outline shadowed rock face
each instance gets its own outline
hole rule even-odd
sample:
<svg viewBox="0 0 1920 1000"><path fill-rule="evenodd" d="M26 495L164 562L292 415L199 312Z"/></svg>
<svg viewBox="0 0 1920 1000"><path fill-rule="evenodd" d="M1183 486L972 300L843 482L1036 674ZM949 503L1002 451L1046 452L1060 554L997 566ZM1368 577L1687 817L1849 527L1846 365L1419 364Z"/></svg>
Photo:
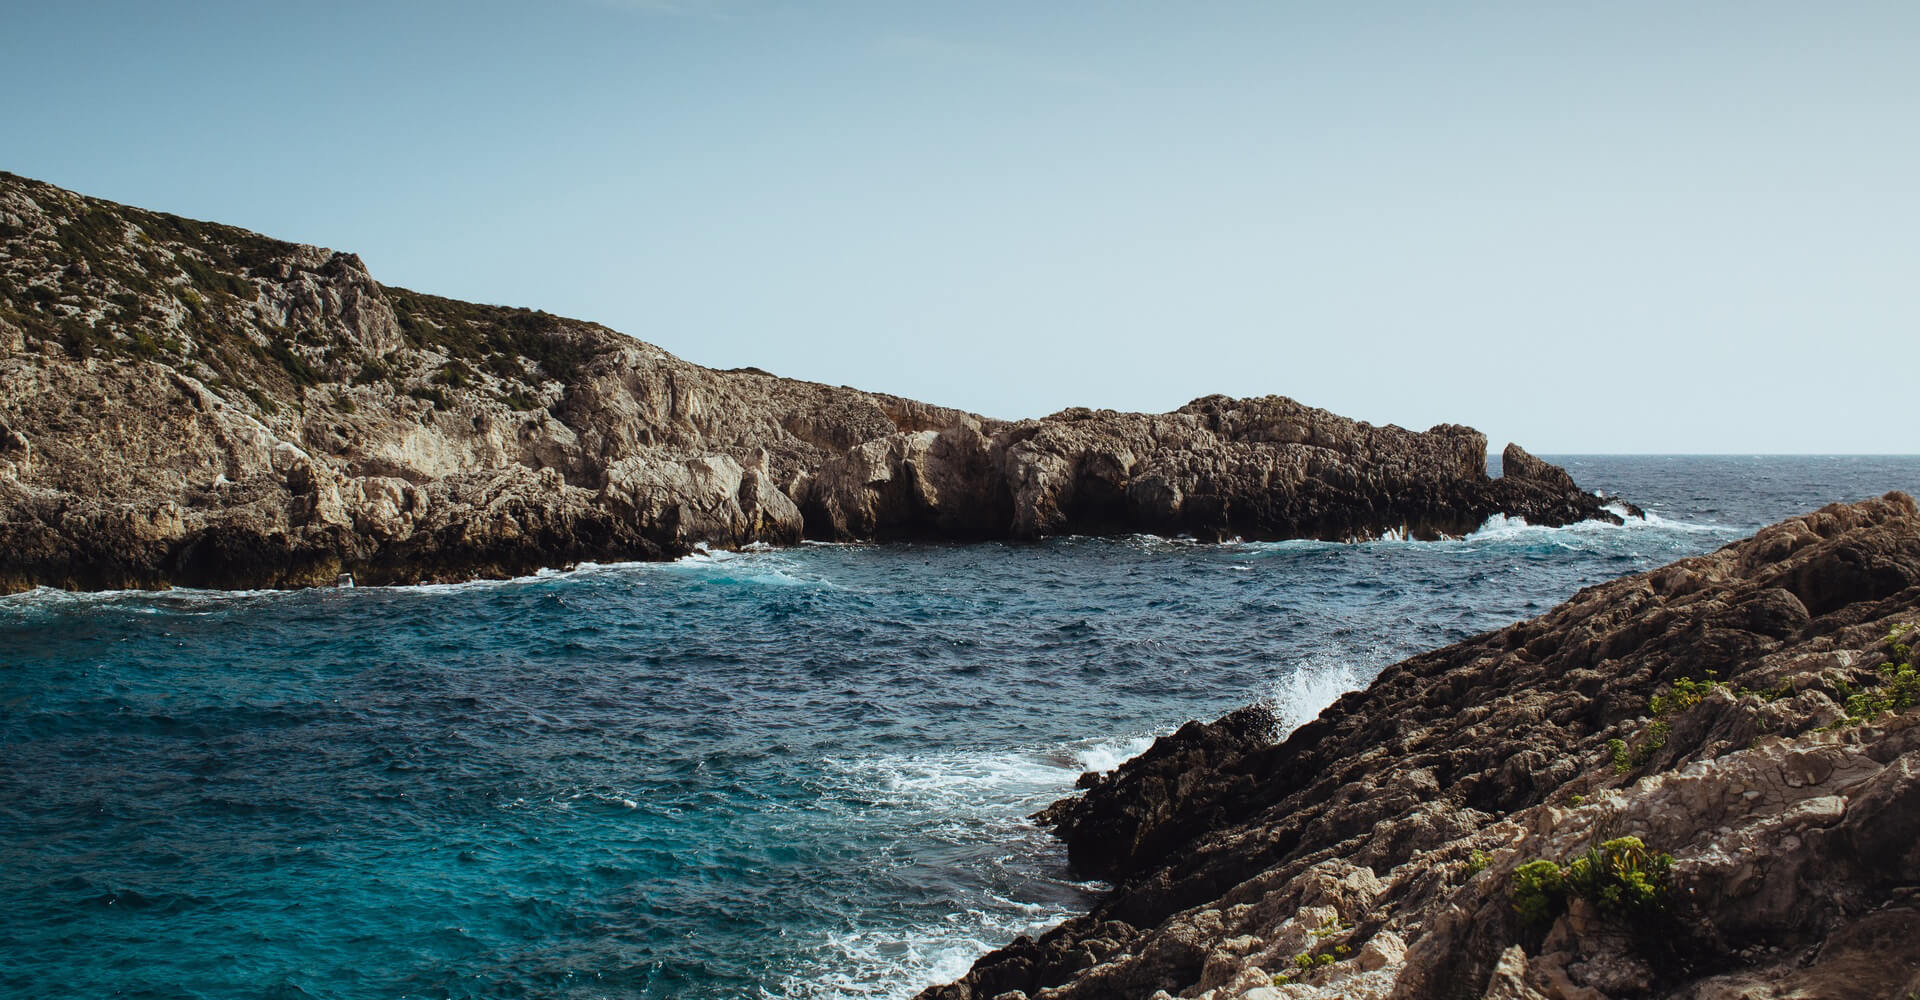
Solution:
<svg viewBox="0 0 1920 1000"><path fill-rule="evenodd" d="M1001 421L887 395L779 378L754 369L715 372L600 326L527 310L469 304L380 285L354 256L92 199L0 173L0 593L27 587L302 586L352 572L365 583L507 575L584 559L668 558L701 543L724 546L797 540L1025 538L1064 533L1150 532L1208 537L1361 539L1396 530L1420 537L1467 533L1496 512L1547 525L1618 517L1555 468L1510 447L1504 479L1484 475L1485 437L1451 424L1420 433L1348 420L1283 398L1206 398L1157 416L1074 409L1039 420Z"/></svg>
<svg viewBox="0 0 1920 1000"><path fill-rule="evenodd" d="M1278 743L1258 707L1183 728L1110 774L1083 776L1084 795L1053 804L1038 817L1064 838L1078 872L1117 884L1091 914L985 956L961 982L925 991L926 1000L1194 997L1203 998L1684 998L1907 997L1920 989L1920 711L1896 668L1914 663L1920 620L1920 512L1906 494L1795 517L1717 552L1585 590L1546 615L1398 663ZM1524 923L1513 906L1513 870L1534 858L1564 862L1597 843L1628 834L1675 858L1666 911L1621 920L1576 898L1548 924Z"/></svg>

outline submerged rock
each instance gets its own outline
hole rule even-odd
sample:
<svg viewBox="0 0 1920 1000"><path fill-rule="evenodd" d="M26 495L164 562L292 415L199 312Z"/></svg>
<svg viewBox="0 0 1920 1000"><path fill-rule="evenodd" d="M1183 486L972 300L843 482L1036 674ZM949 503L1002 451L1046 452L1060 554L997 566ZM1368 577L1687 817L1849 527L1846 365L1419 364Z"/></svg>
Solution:
<svg viewBox="0 0 1920 1000"><path fill-rule="evenodd" d="M93 199L4 173L0 177L0 593L27 587L306 586L352 574L361 582L443 580L514 573L585 560L668 558L696 546L822 539L1026 539L1068 533L1150 532L1213 539L1428 537L1469 533L1496 512L1547 526L1620 516L1557 469L1510 446L1504 478L1487 477L1485 437L1455 424L1418 432L1346 419L1281 397L1199 399L1167 415L1080 409L1013 423L887 395L778 378L756 369L711 371L600 326L538 312L459 302L378 284L358 257Z"/></svg>
<svg viewBox="0 0 1920 1000"><path fill-rule="evenodd" d="M1716 552L1585 590L1545 615L1398 663L1279 742L1264 738L1258 709L1187 726L1038 816L1064 839L1077 870L1116 885L1089 915L985 956L963 980L924 991L924 1000L983 1000L1015 991L1034 998L1481 997L1575 1000L1655 996L1683 998L1904 997L1920 991L1920 846L1920 509L1899 493L1794 518ZM1558 872L1605 843L1623 858L1671 856L1671 873L1648 875L1647 903L1569 888L1542 898L1539 923L1521 914L1515 871L1533 861ZM1072 960L1093 940L1122 942L1093 961Z"/></svg>

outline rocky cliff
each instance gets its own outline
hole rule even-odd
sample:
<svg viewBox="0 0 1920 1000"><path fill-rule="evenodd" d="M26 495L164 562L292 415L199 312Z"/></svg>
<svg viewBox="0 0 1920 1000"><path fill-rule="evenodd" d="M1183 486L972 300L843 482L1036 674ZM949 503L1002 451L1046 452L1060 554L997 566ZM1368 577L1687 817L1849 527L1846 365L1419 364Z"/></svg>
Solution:
<svg viewBox="0 0 1920 1000"><path fill-rule="evenodd" d="M0 594L38 585L85 589L164 586L275 587L331 582L344 571L372 583L509 575L578 560L670 557L693 546L863 538L1028 538L1057 533L1143 532L1260 538L1464 534L1496 512L1547 524L1617 516L1555 468L1510 446L1502 479L1484 474L1485 437L1451 424L1420 433L1356 422L1282 398L1198 400L1168 415L1073 409L1040 420L1002 421L882 394L783 379L756 370L712 371L597 325L532 311L470 304L378 284L357 257L93 199L0 173Z"/></svg>
<svg viewBox="0 0 1920 1000"><path fill-rule="evenodd" d="M1084 776L1085 793L1044 811L1081 873L1116 884L1093 913L984 957L962 982L925 991L924 1000L1188 997L1233 1000L1490 997L1505 1000L1905 998L1920 994L1920 706L1920 511L1898 493L1793 519L1716 552L1586 590L1546 615L1398 663L1278 743L1268 713L1251 707L1209 724L1191 723L1111 774Z"/></svg>

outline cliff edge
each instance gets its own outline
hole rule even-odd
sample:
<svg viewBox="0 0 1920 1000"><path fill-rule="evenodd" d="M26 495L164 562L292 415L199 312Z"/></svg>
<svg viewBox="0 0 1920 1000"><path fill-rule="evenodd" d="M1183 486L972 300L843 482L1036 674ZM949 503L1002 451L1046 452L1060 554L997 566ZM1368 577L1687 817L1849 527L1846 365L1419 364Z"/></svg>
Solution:
<svg viewBox="0 0 1920 1000"><path fill-rule="evenodd" d="M1084 793L1040 814L1066 841L1074 867L1115 886L1092 913L983 957L961 982L924 991L924 1000L1190 997L1205 1000L1498 998L1502 1000L1897 998L1920 994L1920 513L1904 493L1793 518L1713 553L1588 589L1543 616L1400 662L1277 743L1269 714L1255 706L1209 724L1191 723L1111 773L1083 777Z"/></svg>
<svg viewBox="0 0 1920 1000"><path fill-rule="evenodd" d="M1502 479L1484 474L1485 437L1448 424L1421 433L1349 420L1284 398L1203 398L1166 415L1072 409L1040 420L1002 421L902 398L775 377L759 370L709 370L598 325L527 310L461 302L379 284L356 256L94 199L0 172L0 594L28 588L277 587L330 583L343 572L377 584L511 575L582 560L669 558L701 544L904 538L975 539L1125 531L1255 538L1465 534L1496 512L1547 525L1619 516L1557 469L1510 446Z"/></svg>

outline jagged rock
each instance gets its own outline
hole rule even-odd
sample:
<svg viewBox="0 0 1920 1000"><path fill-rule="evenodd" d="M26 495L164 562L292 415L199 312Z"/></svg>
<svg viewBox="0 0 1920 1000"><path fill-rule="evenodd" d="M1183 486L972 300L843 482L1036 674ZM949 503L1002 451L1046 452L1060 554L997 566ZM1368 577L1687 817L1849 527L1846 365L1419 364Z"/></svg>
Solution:
<svg viewBox="0 0 1920 1000"><path fill-rule="evenodd" d="M1509 443L1503 451L1502 462L1502 478L1537 483L1553 489L1566 490L1577 489L1570 475L1563 469L1540 460L1528 453L1517 444Z"/></svg>
<svg viewBox="0 0 1920 1000"><path fill-rule="evenodd" d="M801 526L800 512L787 497L769 484L765 463L747 471L728 456L711 456L700 459L661 462L644 459L623 459L607 469L607 483L599 497L619 515L650 526L654 535L677 547L688 548L703 541L735 546L758 540L798 542Z"/></svg>
<svg viewBox="0 0 1920 1000"><path fill-rule="evenodd" d="M31 443L22 433L0 424L0 470L17 478L31 477L33 470L33 452Z"/></svg>
<svg viewBox="0 0 1920 1000"><path fill-rule="evenodd" d="M267 302L277 311L281 326L291 329L338 329L346 342L367 358L378 359L402 347L403 339L399 321L382 291L356 254L332 253L315 269L284 266L275 270L281 282L265 285Z"/></svg>
<svg viewBox="0 0 1920 1000"><path fill-rule="evenodd" d="M1170 847L1184 842L1219 820L1218 807L1194 800L1194 792L1204 790L1210 799L1231 797L1236 790L1217 790L1203 778L1219 772L1220 765L1271 743L1276 723L1269 709L1257 705L1234 712L1211 724L1191 722L1154 744L1117 773L1081 783L1092 790L1083 798L1062 800L1035 817L1055 830L1069 846L1071 864L1084 876L1103 878L1136 868L1144 859L1162 856Z"/></svg>
<svg viewBox="0 0 1920 1000"><path fill-rule="evenodd" d="M1153 532L1211 539L1462 535L1499 512L1544 525L1619 517L1551 465L1509 455L1509 476L1486 476L1484 436L1451 424L1421 433L1353 421L1277 396L1240 400L1214 395L1158 416L1077 409L1014 424L902 398L774 377L757 369L709 370L602 327L531 311L457 302L378 284L356 256L96 200L0 173L0 428L0 475L19 486L0 495L1 591L33 586L287 586L329 581L344 570L365 581L496 575L587 559L668 558L697 546L822 539L1024 539L1063 533ZM154 510L169 503L181 510L180 533L148 538L108 509Z"/></svg>
<svg viewBox="0 0 1920 1000"><path fill-rule="evenodd" d="M1356 959L1357 966L1364 971L1371 971L1399 964L1404 959L1406 948L1401 938L1392 931L1383 930L1371 937L1361 949Z"/></svg>
<svg viewBox="0 0 1920 1000"><path fill-rule="evenodd" d="M1092 912L1043 935L1047 954L1069 954L1106 922L1135 928L1124 948L1091 967L1035 960L1018 946L983 957L962 980L922 994L940 1000L976 1000L1013 968L1021 990L1054 999L1224 996L1244 972L1286 971L1292 980L1272 988L1291 998L1673 998L1905 997L1920 978L1920 707L1911 696L1876 710L1849 695L1893 690L1892 664L1911 663L1920 615L1920 507L1899 493L1796 517L1716 552L1585 590L1548 614L1398 663L1278 743L1260 737L1255 712L1187 726L1038 816L1064 838L1077 870L1115 883ZM1513 871L1535 858L1563 863L1600 842L1627 835L1674 859L1666 907L1629 920L1576 897L1545 926L1524 924L1513 905ZM1653 705L1685 678L1695 697ZM1334 962L1296 961L1331 950Z"/></svg>

